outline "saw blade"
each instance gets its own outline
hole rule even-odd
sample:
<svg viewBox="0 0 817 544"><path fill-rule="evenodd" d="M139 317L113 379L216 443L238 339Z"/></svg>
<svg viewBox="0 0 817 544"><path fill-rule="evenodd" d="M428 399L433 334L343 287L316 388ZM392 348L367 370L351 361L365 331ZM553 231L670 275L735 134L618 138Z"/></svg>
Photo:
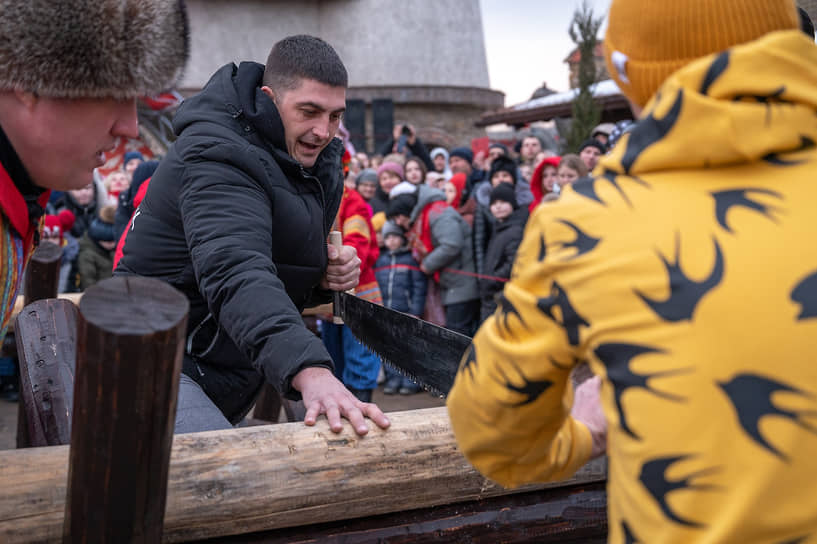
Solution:
<svg viewBox="0 0 817 544"><path fill-rule="evenodd" d="M434 394L444 397L452 387L461 358L470 344L472 338L425 321L414 316L396 311L344 293L340 297L340 316L353 334L363 345L376 354L387 364Z"/></svg>

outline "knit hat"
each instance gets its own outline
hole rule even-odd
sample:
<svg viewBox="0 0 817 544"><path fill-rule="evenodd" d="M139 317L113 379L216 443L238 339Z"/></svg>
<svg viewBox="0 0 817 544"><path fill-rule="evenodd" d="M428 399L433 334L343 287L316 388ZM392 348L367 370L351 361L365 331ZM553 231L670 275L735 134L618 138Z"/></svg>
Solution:
<svg viewBox="0 0 817 544"><path fill-rule="evenodd" d="M492 204L496 201L502 201L510 203L514 210L518 208L514 187L505 183L501 183L493 188L490 194L490 204Z"/></svg>
<svg viewBox="0 0 817 544"><path fill-rule="evenodd" d="M404 193L392 199L388 203L386 213L388 219L391 219L399 215L411 216L414 209L417 203L417 194Z"/></svg>
<svg viewBox="0 0 817 544"><path fill-rule="evenodd" d="M388 171L397 174L402 181L404 178L404 171L403 167L399 164L395 162L388 161L382 163L377 170L377 174L378 178L383 172Z"/></svg>
<svg viewBox="0 0 817 544"><path fill-rule="evenodd" d="M378 177L378 172L371 168L367 168L362 170L358 175L355 181L355 184L357 188L361 183L366 182L370 182L377 185Z"/></svg>
<svg viewBox="0 0 817 544"><path fill-rule="evenodd" d="M509 151L506 145L503 144L499 142L492 142L489 146L489 150L494 148L501 149L505 155L508 155Z"/></svg>
<svg viewBox="0 0 817 544"><path fill-rule="evenodd" d="M755 40L772 31L800 28L795 0L677 0L669 3L650 0L613 0L608 14L608 25L604 42L604 53L608 71L626 97L639 106L644 107L667 77L680 68L701 57L727 49L732 46Z"/></svg>
<svg viewBox="0 0 817 544"><path fill-rule="evenodd" d="M449 156L452 157L458 157L466 160L469 164L473 162L473 152L469 148L465 147L458 147L451 150Z"/></svg>
<svg viewBox="0 0 817 544"><path fill-rule="evenodd" d="M504 156L499 156L491 162L491 166L489 180L493 178L494 174L501 171L507 172L511 175L514 186L517 181L517 165L511 158Z"/></svg>
<svg viewBox="0 0 817 544"><path fill-rule="evenodd" d="M137 151L129 151L124 154L123 161L123 166L133 159L137 159L144 162L144 157L141 152Z"/></svg>
<svg viewBox="0 0 817 544"><path fill-rule="evenodd" d="M383 226L381 232L382 236L384 240L389 235L400 235L405 241L405 233L401 227L396 224L392 221L387 221Z"/></svg>
<svg viewBox="0 0 817 544"><path fill-rule="evenodd" d="M0 67L0 89L19 89L35 92L41 96L75 98L108 97L123 99L158 93L173 86L180 78L189 54L189 24L183 0L0 0Z"/></svg>
<svg viewBox="0 0 817 544"><path fill-rule="evenodd" d="M594 147L598 149L601 154L605 154L606 150L605 146L597 140L592 138L584 141L579 147L578 152L581 153L585 149L589 147Z"/></svg>
<svg viewBox="0 0 817 544"><path fill-rule="evenodd" d="M64 241L64 234L69 231L73 227L75 220L75 216L70 210L64 209L56 215L46 215L44 221L44 226L43 230L44 236L59 236L59 245L62 245Z"/></svg>

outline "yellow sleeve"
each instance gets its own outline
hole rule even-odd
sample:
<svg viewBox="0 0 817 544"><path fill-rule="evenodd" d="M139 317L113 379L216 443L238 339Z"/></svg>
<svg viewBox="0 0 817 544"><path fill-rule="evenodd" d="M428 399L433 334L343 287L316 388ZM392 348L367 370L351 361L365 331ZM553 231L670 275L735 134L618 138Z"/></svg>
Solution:
<svg viewBox="0 0 817 544"><path fill-rule="evenodd" d="M572 308L547 258L544 227L547 220L540 207L530 220L514 266L514 271L501 296L496 313L483 323L461 363L459 372L447 401L452 427L461 451L482 474L508 488L530 483L563 479L571 475L590 459L591 437L588 428L570 417L573 393L569 372L578 361L576 355L582 319Z"/></svg>

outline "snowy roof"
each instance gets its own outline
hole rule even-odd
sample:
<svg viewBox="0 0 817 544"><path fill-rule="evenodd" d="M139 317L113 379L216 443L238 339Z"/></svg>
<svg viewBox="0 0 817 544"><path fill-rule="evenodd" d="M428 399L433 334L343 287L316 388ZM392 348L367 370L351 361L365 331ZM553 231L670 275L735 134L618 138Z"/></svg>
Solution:
<svg viewBox="0 0 817 544"><path fill-rule="evenodd" d="M547 106L569 103L573 101L578 94L579 89L571 89L573 90L553 94L546 96L530 100L513 106L508 109L518 111ZM608 79L600 82L592 86L592 94L596 98L621 94L620 89L613 80Z"/></svg>

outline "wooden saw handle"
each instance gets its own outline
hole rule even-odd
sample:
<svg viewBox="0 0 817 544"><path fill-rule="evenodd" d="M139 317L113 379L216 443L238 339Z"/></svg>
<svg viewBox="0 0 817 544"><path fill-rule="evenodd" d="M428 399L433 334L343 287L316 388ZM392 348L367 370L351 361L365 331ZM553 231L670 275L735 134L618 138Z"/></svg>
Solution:
<svg viewBox="0 0 817 544"><path fill-rule="evenodd" d="M340 293L334 293L333 316L333 323L340 325L344 323L341 317L337 314L340 307ZM339 231L331 231L329 234L329 244L335 247L340 251L343 244L342 241L342 233Z"/></svg>

